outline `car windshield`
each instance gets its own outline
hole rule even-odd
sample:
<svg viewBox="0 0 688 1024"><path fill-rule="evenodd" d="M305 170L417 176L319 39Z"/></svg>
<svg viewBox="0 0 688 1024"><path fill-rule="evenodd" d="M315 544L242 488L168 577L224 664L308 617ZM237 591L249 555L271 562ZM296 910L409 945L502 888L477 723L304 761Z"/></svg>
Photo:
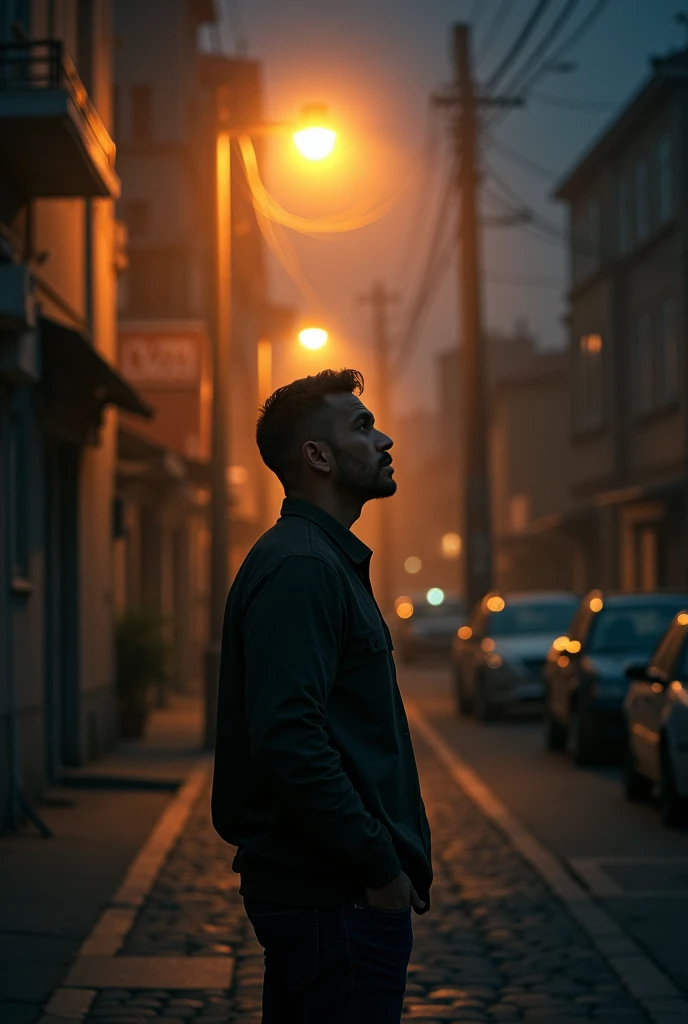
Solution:
<svg viewBox="0 0 688 1024"><path fill-rule="evenodd" d="M527 633L539 633L557 635L565 631L575 611L576 603L573 599L570 603L565 601L509 604L501 611L490 614L487 625L487 633L491 636L500 636Z"/></svg>
<svg viewBox="0 0 688 1024"><path fill-rule="evenodd" d="M624 651L638 652L648 657L668 627L676 613L684 608L686 601L685 595L682 599L677 598L676 605L666 602L630 607L605 607L596 617L592 624L586 648L587 653L602 653Z"/></svg>

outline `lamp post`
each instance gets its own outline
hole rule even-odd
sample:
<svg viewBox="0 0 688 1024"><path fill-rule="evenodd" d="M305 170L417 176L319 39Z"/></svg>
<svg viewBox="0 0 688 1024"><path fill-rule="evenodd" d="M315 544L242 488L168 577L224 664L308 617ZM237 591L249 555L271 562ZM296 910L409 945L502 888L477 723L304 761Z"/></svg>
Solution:
<svg viewBox="0 0 688 1024"><path fill-rule="evenodd" d="M212 265L214 286L210 322L211 327L213 395L212 399L210 524L211 530L209 581L208 641L204 661L204 747L210 749L214 748L223 617L228 586L231 551L230 515L227 478L229 446L229 406L231 359L232 276L231 223L231 140L240 136L272 135L283 133L294 127L282 124L231 125L230 114L231 95L228 86L220 85L214 89L214 118L215 136L213 160L213 254ZM293 135L295 146L307 159L320 161L330 154L336 141L336 132L322 125L327 113L322 106L304 107L300 123ZM264 368L271 368L271 348L262 352Z"/></svg>

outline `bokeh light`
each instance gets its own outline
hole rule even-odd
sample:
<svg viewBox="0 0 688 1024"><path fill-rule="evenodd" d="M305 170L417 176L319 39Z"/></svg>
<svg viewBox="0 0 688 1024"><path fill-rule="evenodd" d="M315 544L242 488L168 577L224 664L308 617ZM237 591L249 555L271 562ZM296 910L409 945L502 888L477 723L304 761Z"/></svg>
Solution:
<svg viewBox="0 0 688 1024"><path fill-rule="evenodd" d="M411 574L417 574L422 568L422 562L420 558L416 556L410 556L405 560L404 565L405 571Z"/></svg>
<svg viewBox="0 0 688 1024"><path fill-rule="evenodd" d="M410 597L403 595L394 600L394 608L397 616L402 619L407 619L413 616L414 608L413 603Z"/></svg>
<svg viewBox="0 0 688 1024"><path fill-rule="evenodd" d="M444 592L441 588L433 587L428 590L426 594L426 599L431 606L439 606L444 602L445 596Z"/></svg>
<svg viewBox="0 0 688 1024"><path fill-rule="evenodd" d="M446 559L456 559L460 556L462 548L462 543L460 535L455 532L448 532L443 535L441 539L441 546L442 556Z"/></svg>

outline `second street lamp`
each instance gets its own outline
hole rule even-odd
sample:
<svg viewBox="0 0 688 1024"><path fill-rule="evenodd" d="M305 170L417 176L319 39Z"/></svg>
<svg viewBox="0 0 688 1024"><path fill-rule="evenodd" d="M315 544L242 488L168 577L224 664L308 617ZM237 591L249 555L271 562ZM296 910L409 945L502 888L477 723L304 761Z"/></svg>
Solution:
<svg viewBox="0 0 688 1024"><path fill-rule="evenodd" d="M231 552L230 513L227 474L229 448L229 396L231 365L231 157L232 139L242 136L265 136L289 132L295 126L283 124L263 124L232 126L230 120L230 94L226 85L216 86L214 98L215 140L213 167L214 183L213 305L211 317L213 381L210 473L211 481L210 508L211 535L209 577L208 644L205 654L205 671L204 746L211 749L214 744L223 616L227 593ZM325 126L326 112L320 105L303 108L300 122L293 133L294 143L307 159L320 161L331 153L336 141L336 132Z"/></svg>

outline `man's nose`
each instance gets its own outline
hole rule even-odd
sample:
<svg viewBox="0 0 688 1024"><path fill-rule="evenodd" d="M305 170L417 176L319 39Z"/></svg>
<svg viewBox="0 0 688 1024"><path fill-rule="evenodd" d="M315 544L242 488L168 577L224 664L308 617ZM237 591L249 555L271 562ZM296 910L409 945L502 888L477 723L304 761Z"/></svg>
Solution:
<svg viewBox="0 0 688 1024"><path fill-rule="evenodd" d="M394 442L392 438L382 432L378 432L379 435L376 446L380 451L387 451L393 446Z"/></svg>

